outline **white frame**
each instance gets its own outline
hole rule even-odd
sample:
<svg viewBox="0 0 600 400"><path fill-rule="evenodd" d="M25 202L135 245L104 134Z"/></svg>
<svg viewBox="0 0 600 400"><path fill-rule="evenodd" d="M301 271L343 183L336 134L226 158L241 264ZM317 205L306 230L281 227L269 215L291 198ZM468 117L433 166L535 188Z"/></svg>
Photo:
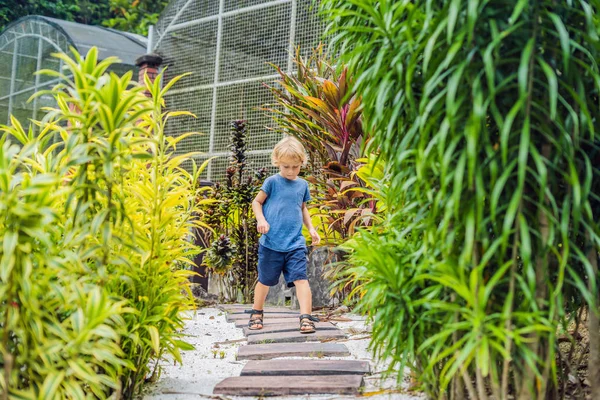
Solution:
<svg viewBox="0 0 600 400"><path fill-rule="evenodd" d="M225 0L219 0L219 8L216 14L182 23L176 23L184 11L192 4L194 0L187 0L177 12L165 29L157 34L158 38L153 45L153 49L157 49L163 40L169 33L193 26L217 20L217 31L215 57L215 70L212 83L198 85L170 90L169 95L192 92L204 89L212 89L212 103L208 153L194 157L204 159L216 156L220 157L227 156L229 152L214 152L217 103L217 88L251 82L270 81L280 78L278 74L272 74L242 79L220 82L219 76L223 23L224 18L238 15L270 7L286 4L290 4L291 8L288 47L287 72L292 74L293 68L294 50L298 0L275 0L230 11L225 12ZM269 154L271 149L249 151L247 155ZM207 179L211 180L213 174L211 162L207 169Z"/></svg>

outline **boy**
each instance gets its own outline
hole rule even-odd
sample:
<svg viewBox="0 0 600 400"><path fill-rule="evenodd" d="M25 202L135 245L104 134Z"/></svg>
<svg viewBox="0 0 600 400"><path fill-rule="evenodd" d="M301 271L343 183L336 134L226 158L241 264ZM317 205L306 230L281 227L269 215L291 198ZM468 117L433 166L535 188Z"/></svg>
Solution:
<svg viewBox="0 0 600 400"><path fill-rule="evenodd" d="M310 199L308 183L298 176L300 169L306 162L306 155L302 144L294 137L285 137L275 147L272 154L272 165L279 167L279 173L267 178L253 202L252 207L257 220L257 231L262 234L259 243L258 280L255 290L254 303L249 322L249 330L263 329L263 306L270 287L276 285L282 272L289 288L295 286L300 308L300 333L315 333L314 321L319 320L311 316L312 308L312 296L307 277L307 253L306 242L302 234L302 222L308 228L313 244L319 244L320 238L312 223L306 204Z"/></svg>

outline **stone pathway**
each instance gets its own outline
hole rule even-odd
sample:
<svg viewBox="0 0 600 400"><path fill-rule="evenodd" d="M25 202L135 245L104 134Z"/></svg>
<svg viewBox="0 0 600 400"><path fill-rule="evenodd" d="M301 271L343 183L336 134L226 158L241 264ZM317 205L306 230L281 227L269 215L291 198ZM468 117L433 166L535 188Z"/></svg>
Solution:
<svg viewBox="0 0 600 400"><path fill-rule="evenodd" d="M185 330L189 336L186 340L196 347L195 351L182 352L183 366L168 364L163 365L164 372L158 382L149 386L143 398L147 400L186 400L207 398L216 399L252 399L276 395L285 400L327 400L350 399L367 396L375 400L411 400L425 398L397 387L393 379L382 380L380 371L386 366L374 364L367 349L369 339L368 328L360 317L348 314L317 324L317 334L302 334L298 332L298 313L286 308L266 308L264 329L257 331L245 329L249 315L242 311L251 307L239 305L226 305L219 308L204 308L191 315Z"/></svg>
<svg viewBox="0 0 600 400"><path fill-rule="evenodd" d="M266 307L264 314L264 328L260 330L243 329L248 341L238 349L237 360L270 360L283 357L303 357L309 359L287 362L285 369L279 362L269 361L263 362L260 368L260 374L256 374L257 368L255 364L246 365L239 376L228 378L217 384L214 390L214 394L237 395L270 396L319 394L334 394L359 395L363 386L363 375L370 372L368 366L361 371L358 366L359 361L337 360L330 360L315 364L316 360L326 357L347 357L351 354L344 344L322 342L348 338L346 334L329 322L320 323L328 327L311 334L304 334L299 331L298 312L281 312ZM224 307L229 322L242 320L247 321L250 315L244 312L245 307ZM283 323L271 324L271 320L279 319L290 320ZM352 375L344 372L348 369L355 371ZM247 368L255 373L248 377ZM295 375L294 379L290 379L289 375Z"/></svg>

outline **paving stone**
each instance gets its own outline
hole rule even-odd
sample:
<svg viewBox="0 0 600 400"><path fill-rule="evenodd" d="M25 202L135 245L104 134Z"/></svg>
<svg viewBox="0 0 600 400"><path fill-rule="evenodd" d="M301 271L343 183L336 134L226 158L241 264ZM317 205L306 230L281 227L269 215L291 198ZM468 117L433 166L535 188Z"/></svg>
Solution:
<svg viewBox="0 0 600 400"><path fill-rule="evenodd" d="M232 313L244 313L245 310L250 310L254 307L251 305L222 305L217 307L225 312ZM299 312L286 307L265 307L264 310L265 313L297 313Z"/></svg>
<svg viewBox="0 0 600 400"><path fill-rule="evenodd" d="M334 343L316 343L275 343L247 345L239 347L237 356L238 360L262 360L271 359L279 357L326 357L333 356L340 357L349 356L350 353L345 345Z"/></svg>
<svg viewBox="0 0 600 400"><path fill-rule="evenodd" d="M368 361L344 360L307 360L301 359L296 360L292 363L288 360L256 360L250 361L246 364L241 372L241 376L252 375L280 376L285 375L347 375L356 374L361 375L370 373L370 366Z"/></svg>
<svg viewBox="0 0 600 400"><path fill-rule="evenodd" d="M359 375L329 375L327 376L298 376L291 379L286 376L244 376L227 378L215 386L214 391L215 394L259 396L297 395L318 394L334 394L355 395L359 394L360 388L363 384L363 377Z"/></svg>
<svg viewBox="0 0 600 400"><path fill-rule="evenodd" d="M291 321L287 323L275 324L265 324L262 329L258 330L250 330L247 325L243 327L244 335L246 336L250 335L270 333L279 332L290 332L299 331L299 323L296 321ZM337 326L329 322L316 322L315 326L317 330L338 330Z"/></svg>
<svg viewBox="0 0 600 400"><path fill-rule="evenodd" d="M265 318L292 319L298 320L300 314L288 313L270 313L265 316ZM242 320L246 320L246 321L250 318L251 314L243 313L237 314L227 314L226 318L228 322Z"/></svg>
<svg viewBox="0 0 600 400"><path fill-rule="evenodd" d="M317 341L325 339L345 339L347 336L340 330L318 330L313 333L302 333L297 330L296 331L268 333L252 335L248 336L248 344L275 343L283 343L304 342Z"/></svg>
<svg viewBox="0 0 600 400"><path fill-rule="evenodd" d="M271 318L267 314L263 320L263 325L264 327L273 325L277 324L294 323L299 327L299 321L298 317L292 318ZM248 322L250 317L249 313L245 319L229 321L234 322L236 327L243 327L248 326Z"/></svg>
<svg viewBox="0 0 600 400"><path fill-rule="evenodd" d="M300 315L298 312L294 311L280 311L268 310L264 310L264 314L268 315L275 314L279 314L292 315L296 317ZM251 314L244 311L236 311L234 312L228 312L228 315L243 315L250 316Z"/></svg>

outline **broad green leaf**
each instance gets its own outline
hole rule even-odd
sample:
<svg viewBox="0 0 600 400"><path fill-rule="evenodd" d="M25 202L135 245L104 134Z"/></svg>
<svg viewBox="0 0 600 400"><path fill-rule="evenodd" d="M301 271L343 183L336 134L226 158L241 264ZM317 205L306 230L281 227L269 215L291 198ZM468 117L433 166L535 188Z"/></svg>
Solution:
<svg viewBox="0 0 600 400"><path fill-rule="evenodd" d="M157 328L154 326L147 326L146 328L151 338L152 347L155 353L156 354L160 354L160 335Z"/></svg>
<svg viewBox="0 0 600 400"><path fill-rule="evenodd" d="M564 73L569 73L570 55L571 52L570 47L570 39L569 34L563 22L560 17L556 13L548 12L547 14L553 22L558 34L562 51L563 65Z"/></svg>
<svg viewBox="0 0 600 400"><path fill-rule="evenodd" d="M61 384L65 376L65 371L55 372L51 372L45 377L44 382L40 390L38 398L40 400L54 399Z"/></svg>
<svg viewBox="0 0 600 400"><path fill-rule="evenodd" d="M558 92L558 84L557 77L554 71L541 57L537 57L537 60L546 75L548 82L548 88L550 99L550 117L553 121L556 117L557 106Z"/></svg>

